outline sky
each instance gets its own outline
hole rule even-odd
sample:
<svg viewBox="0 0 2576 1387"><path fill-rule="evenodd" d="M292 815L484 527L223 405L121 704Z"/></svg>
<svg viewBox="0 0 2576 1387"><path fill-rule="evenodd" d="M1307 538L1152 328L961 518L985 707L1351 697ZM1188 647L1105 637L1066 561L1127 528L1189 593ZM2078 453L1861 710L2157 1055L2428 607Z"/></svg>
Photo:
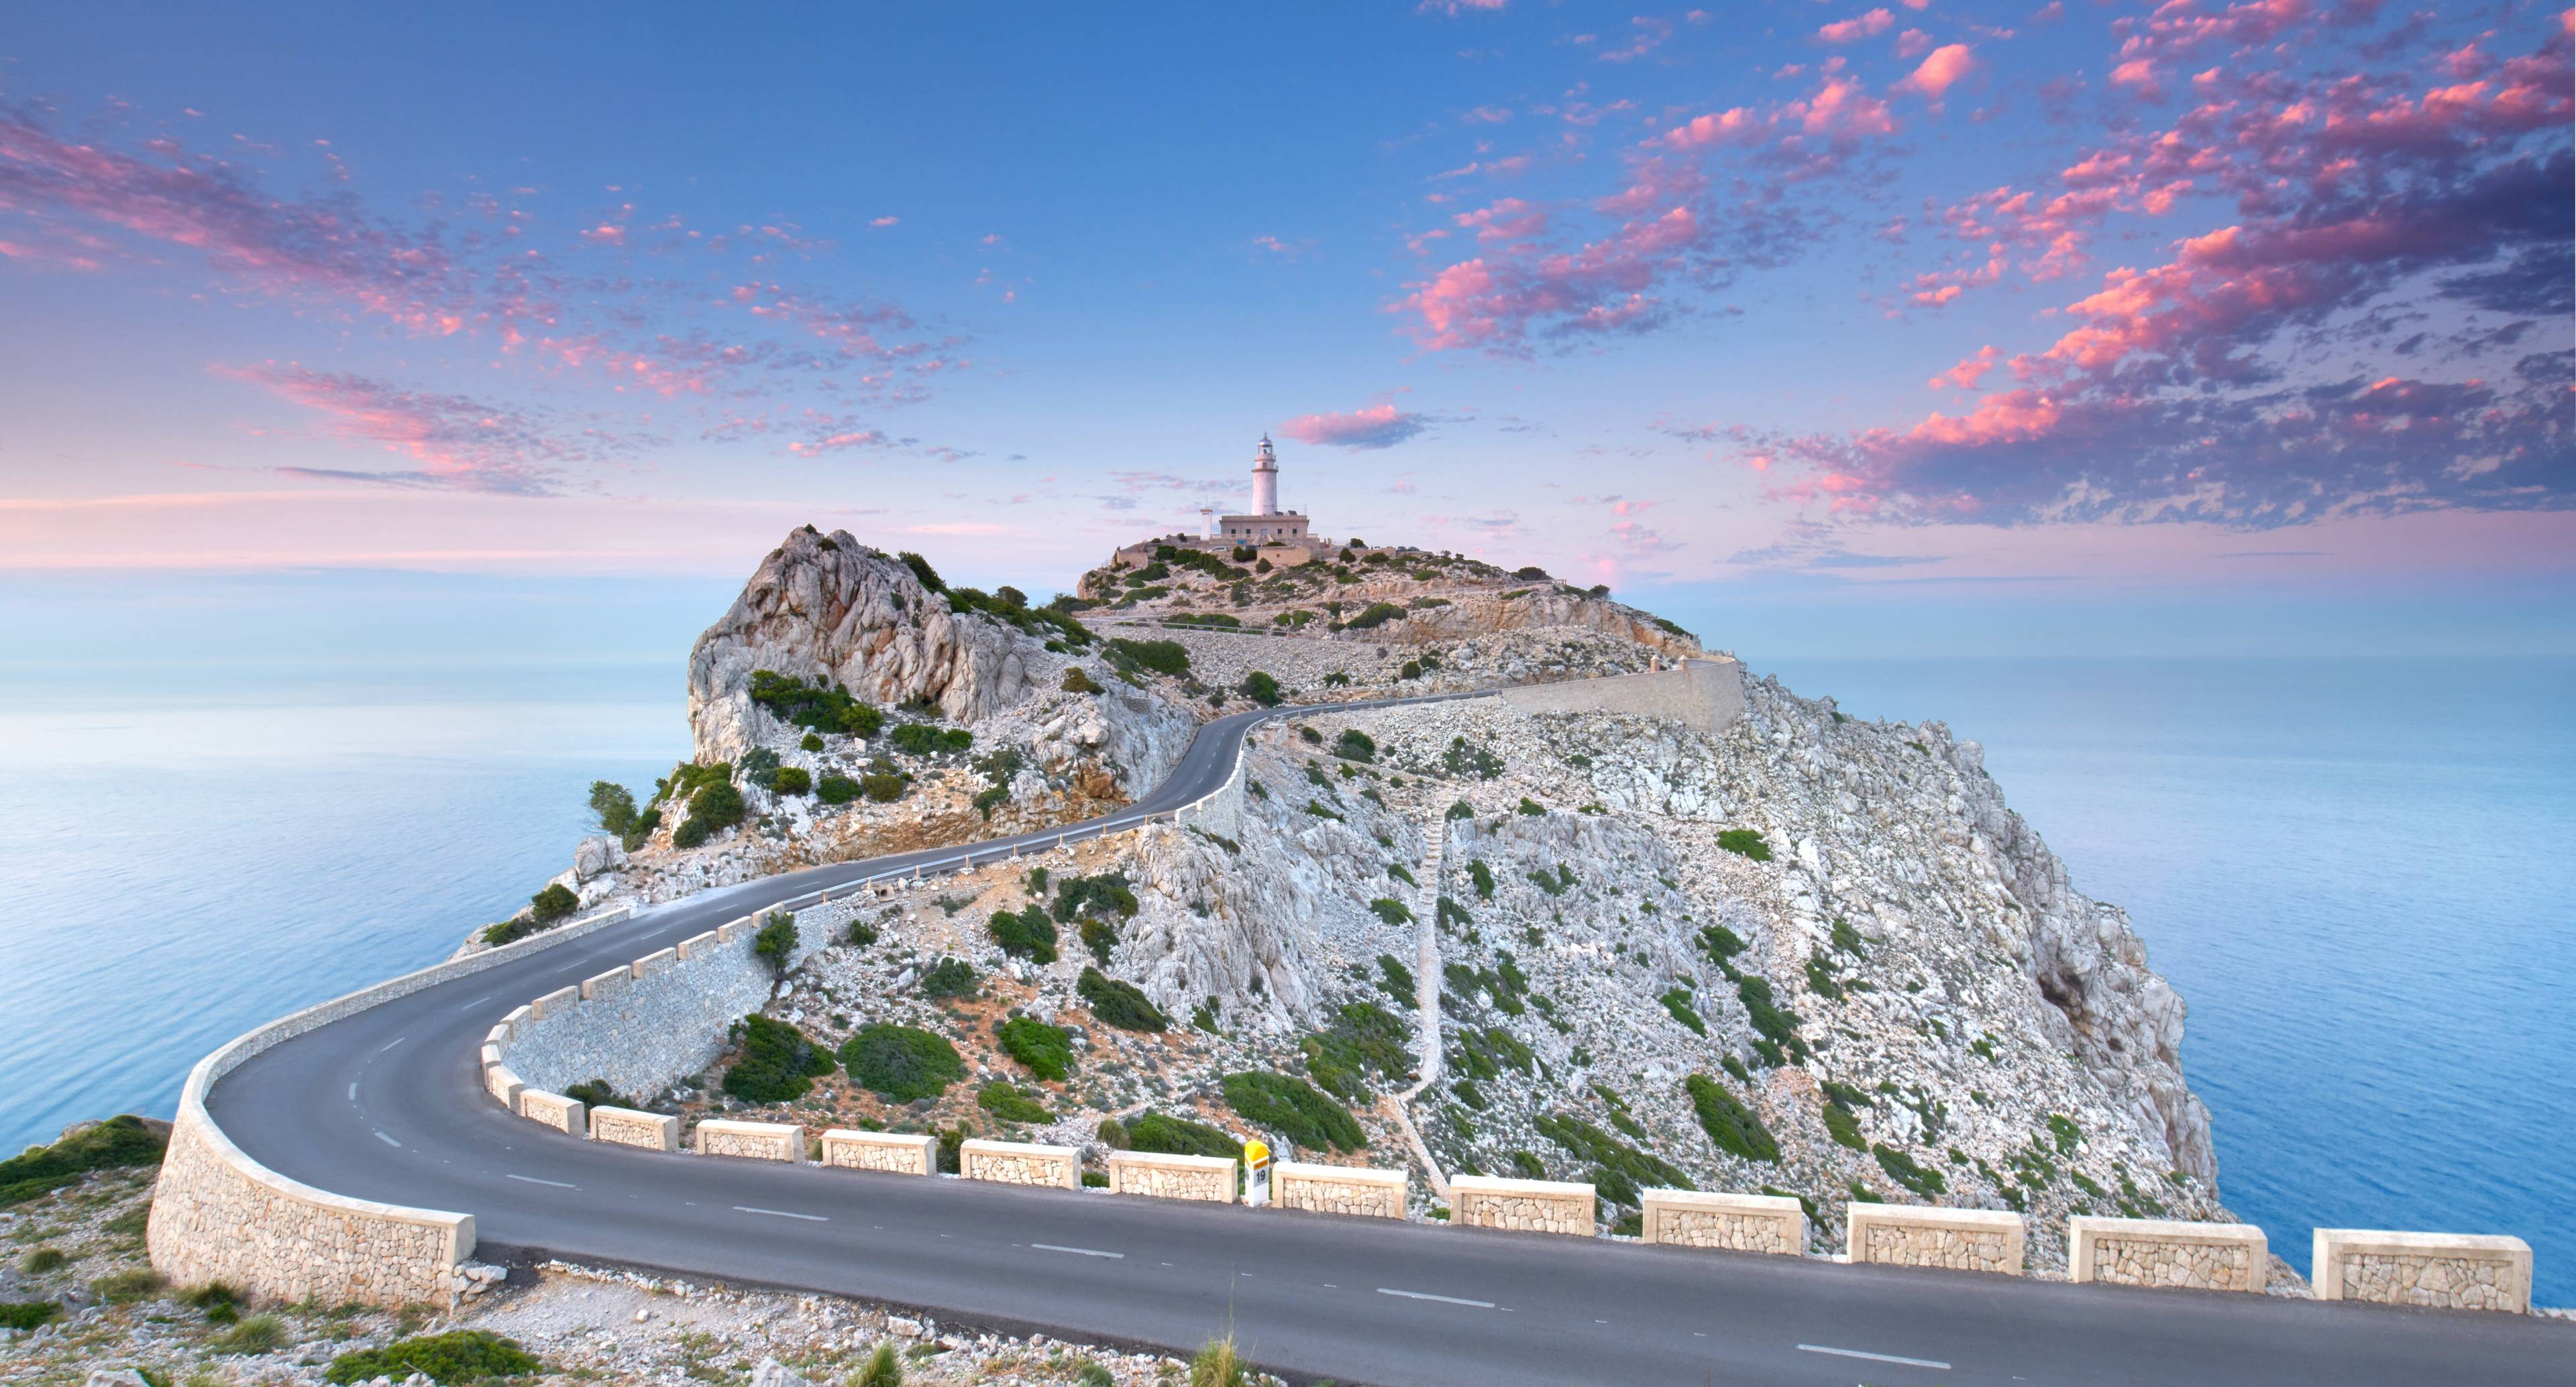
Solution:
<svg viewBox="0 0 2576 1387"><path fill-rule="evenodd" d="M2414 7L2349 0L1774 3L1666 9L1511 0L1358 6L520 7L46 7L0 31L0 590L17 616L90 593L181 645L209 605L296 630L260 593L413 604L424 622L502 592L687 612L700 625L787 528L808 522L929 555L969 580L1061 589L1117 545L1246 505L1254 441L1279 439L1283 498L1326 533L1544 565L1773 648L1859 649L2576 650L2576 213L2568 10L2522 3Z"/></svg>

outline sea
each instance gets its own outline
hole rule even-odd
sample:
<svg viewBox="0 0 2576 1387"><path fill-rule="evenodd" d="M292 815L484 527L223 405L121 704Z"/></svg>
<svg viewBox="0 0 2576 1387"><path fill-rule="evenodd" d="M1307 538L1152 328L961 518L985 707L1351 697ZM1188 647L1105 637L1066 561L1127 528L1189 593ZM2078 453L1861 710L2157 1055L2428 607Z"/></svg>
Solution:
<svg viewBox="0 0 2576 1387"><path fill-rule="evenodd" d="M2189 1002L2185 1074L2211 1110L2224 1201L2302 1270L2315 1226L2515 1233L2534 1244L2541 1302L2576 1303L2576 951L2576 659L1760 660L1753 668L1861 718L1937 719L1986 747L1988 767L2087 894L2126 907L2152 961ZM169 1115L187 1068L224 1040L274 1016L443 957L473 925L507 915L568 862L595 778L646 788L688 750L676 658L405 662L373 654L343 663L0 670L0 1054L0 1142L11 1148L116 1110Z"/></svg>

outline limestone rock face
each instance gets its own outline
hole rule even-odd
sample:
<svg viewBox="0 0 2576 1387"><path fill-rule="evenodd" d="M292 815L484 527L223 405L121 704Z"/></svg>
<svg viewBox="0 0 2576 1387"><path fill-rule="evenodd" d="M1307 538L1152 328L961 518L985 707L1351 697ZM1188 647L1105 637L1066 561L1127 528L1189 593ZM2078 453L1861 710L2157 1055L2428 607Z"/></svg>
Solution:
<svg viewBox="0 0 2576 1387"><path fill-rule="evenodd" d="M765 559L724 617L702 634L691 651L688 678L690 715L697 761L728 761L779 733L779 724L748 698L752 674L761 668L811 682L836 681L862 700L889 706L926 698L951 719L972 724L1019 705L1036 692L1038 676L1056 673L1065 662L1044 650L1042 641L980 614L952 612L942 595L929 591L901 559L861 544L844 530L825 537L808 528L795 531Z"/></svg>

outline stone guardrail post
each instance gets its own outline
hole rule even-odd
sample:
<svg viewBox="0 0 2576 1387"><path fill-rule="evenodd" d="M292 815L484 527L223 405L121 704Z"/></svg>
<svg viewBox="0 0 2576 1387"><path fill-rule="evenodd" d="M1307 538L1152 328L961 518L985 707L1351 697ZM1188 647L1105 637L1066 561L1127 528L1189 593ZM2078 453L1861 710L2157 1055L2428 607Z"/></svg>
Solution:
<svg viewBox="0 0 2576 1387"><path fill-rule="evenodd" d="M1945 1268L2022 1275L2026 1243L2026 1225L2020 1215L2006 1211L1881 1204L1854 1199L1847 1207L1847 1249L1850 1262Z"/></svg>
<svg viewBox="0 0 2576 1387"><path fill-rule="evenodd" d="M1080 1189L1080 1152L1074 1147L969 1139L960 1146L960 1173L964 1178L1020 1185Z"/></svg>
<svg viewBox="0 0 2576 1387"><path fill-rule="evenodd" d="M2528 1313L2530 1306L2533 1252L2527 1242L2517 1237L2345 1229L2316 1229L2313 1235L2311 1283L2318 1300L2364 1300L2384 1304Z"/></svg>
<svg viewBox="0 0 2576 1387"><path fill-rule="evenodd" d="M821 1133L821 1164L825 1166L927 1176L937 1173L937 1136L904 1134L850 1129L831 1129Z"/></svg>
<svg viewBox="0 0 2576 1387"><path fill-rule="evenodd" d="M1271 1171L1274 1207L1322 1213L1402 1219L1406 1213L1408 1174L1404 1169L1382 1170L1296 1162L1277 1162Z"/></svg>
<svg viewBox="0 0 2576 1387"><path fill-rule="evenodd" d="M1802 1255L1806 1246L1807 1223L1802 1205L1795 1198L1677 1190L1655 1188L1641 1192L1641 1240L1647 1243L1773 1254Z"/></svg>
<svg viewBox="0 0 2576 1387"><path fill-rule="evenodd" d="M1544 1232L1587 1237L1597 1235L1595 1186L1589 1183L1540 1181L1466 1175L1450 1176L1452 1226Z"/></svg>
<svg viewBox="0 0 2576 1387"><path fill-rule="evenodd" d="M1238 1162L1230 1158L1123 1151L1112 1151L1107 1158L1108 1189L1111 1193L1231 1204L1237 1200L1239 1187Z"/></svg>
<svg viewBox="0 0 2576 1387"><path fill-rule="evenodd" d="M745 1158L804 1164L807 1152L806 1131L801 1125L724 1120L701 1120L694 1129L696 1148L700 1155Z"/></svg>
<svg viewBox="0 0 2576 1387"><path fill-rule="evenodd" d="M2269 1276L2268 1243L2262 1229L2244 1224L2118 1218L2078 1215L2068 1221L2069 1280L2073 1282L2251 1292L2263 1292Z"/></svg>

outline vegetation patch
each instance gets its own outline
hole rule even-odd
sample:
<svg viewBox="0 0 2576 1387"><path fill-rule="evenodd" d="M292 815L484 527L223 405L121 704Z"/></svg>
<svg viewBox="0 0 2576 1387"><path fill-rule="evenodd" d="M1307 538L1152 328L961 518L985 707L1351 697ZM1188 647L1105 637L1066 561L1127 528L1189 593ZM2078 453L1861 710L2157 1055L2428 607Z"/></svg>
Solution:
<svg viewBox="0 0 2576 1387"><path fill-rule="evenodd" d="M62 1306L49 1299L23 1302L0 1302L0 1328L23 1332L33 1330L47 1323L60 1314Z"/></svg>
<svg viewBox="0 0 2576 1387"><path fill-rule="evenodd" d="M754 937L752 953L768 965L774 978L784 976L798 946L799 938L795 917L791 912L773 911L766 916Z"/></svg>
<svg viewBox="0 0 2576 1387"><path fill-rule="evenodd" d="M1491 780L1502 773L1504 764L1500 758L1482 746L1472 745L1462 736L1457 736L1443 755L1442 766L1452 776Z"/></svg>
<svg viewBox="0 0 2576 1387"><path fill-rule="evenodd" d="M1333 754L1340 759L1362 762L1373 762L1377 749L1374 740L1358 729L1352 728L1342 731L1333 746Z"/></svg>
<svg viewBox="0 0 2576 1387"><path fill-rule="evenodd" d="M832 1071L831 1053L813 1044L796 1026L753 1013L732 1026L729 1039L741 1049L743 1056L728 1068L722 1083L726 1093L751 1103L778 1103L800 1099L809 1091L811 1079Z"/></svg>
<svg viewBox="0 0 2576 1387"><path fill-rule="evenodd" d="M1749 1160L1775 1163L1779 1154L1777 1141L1756 1115L1722 1085L1705 1075L1693 1074L1684 1082L1699 1121L1712 1142L1722 1150Z"/></svg>
<svg viewBox="0 0 2576 1387"><path fill-rule="evenodd" d="M1156 640L1112 639L1106 644L1112 663L1126 669L1139 669L1174 677L1186 675L1191 667L1187 648L1173 640Z"/></svg>
<svg viewBox="0 0 2576 1387"><path fill-rule="evenodd" d="M889 735L889 739L896 749L910 755L925 756L945 752L961 752L971 747L974 735L966 729L943 729L923 723L907 723L896 726Z"/></svg>
<svg viewBox="0 0 2576 1387"><path fill-rule="evenodd" d="M918 984L924 996L937 999L974 996L976 973L972 966L962 959L943 956L923 971Z"/></svg>
<svg viewBox="0 0 2576 1387"><path fill-rule="evenodd" d="M1408 907L1402 902L1390 897L1381 897L1370 901L1370 908L1385 924L1400 925L1412 923L1414 919Z"/></svg>
<svg viewBox="0 0 2576 1387"><path fill-rule="evenodd" d="M1348 1110L1300 1078L1272 1073L1246 1072L1225 1075L1221 1086L1227 1103L1244 1120L1276 1132L1295 1146L1316 1150L1355 1151L1366 1147L1366 1136Z"/></svg>
<svg viewBox="0 0 2576 1387"><path fill-rule="evenodd" d="M1017 1123L1040 1123L1052 1119L1036 1092L1019 1088L1005 1080L995 1080L986 1083L978 1090L977 1099L979 1107L993 1114L998 1120Z"/></svg>
<svg viewBox="0 0 2576 1387"><path fill-rule="evenodd" d="M29 1147L19 1155L0 1162L0 1207L17 1204L78 1181L87 1172L100 1169L154 1165L161 1161L166 1142L132 1115L118 1115L41 1147Z"/></svg>
<svg viewBox="0 0 2576 1387"><path fill-rule="evenodd" d="M1026 1067L1038 1078L1051 1081L1062 1081L1072 1068L1073 1052L1069 1031L1028 1017L1017 1017L1004 1021L997 1036L1002 1051Z"/></svg>
<svg viewBox="0 0 2576 1387"><path fill-rule="evenodd" d="M481 1329L401 1338L382 1347L345 1353L332 1360L324 1376L328 1383L346 1385L385 1376L398 1382L417 1372L446 1387L492 1378L520 1377L544 1371L544 1364L514 1341Z"/></svg>
<svg viewBox="0 0 2576 1387"><path fill-rule="evenodd" d="M1276 677L1264 671L1255 670L1246 675L1238 686L1239 691L1254 702L1266 707L1276 707L1282 700L1281 690Z"/></svg>
<svg viewBox="0 0 2576 1387"><path fill-rule="evenodd" d="M996 911L989 920L990 933L1005 953L1043 964L1056 961L1059 933L1043 907L1033 904L1021 912Z"/></svg>
<svg viewBox="0 0 2576 1387"><path fill-rule="evenodd" d="M1562 1114L1541 1115L1534 1124L1540 1133L1594 1167L1590 1173L1598 1195L1616 1205L1638 1207L1642 1188L1655 1187L1688 1190L1696 1188L1679 1168L1614 1137L1582 1119Z"/></svg>
<svg viewBox="0 0 2576 1387"><path fill-rule="evenodd" d="M1690 995L1681 988L1676 987L1661 995L1658 999L1675 1020L1697 1034L1705 1036L1707 1032L1706 1024L1691 1005Z"/></svg>
<svg viewBox="0 0 2576 1387"><path fill-rule="evenodd" d="M1722 850L1738 854L1759 862L1773 861L1773 855L1760 831L1748 829L1728 829L1720 831L1717 841Z"/></svg>
<svg viewBox="0 0 2576 1387"><path fill-rule="evenodd" d="M1299 1044L1309 1075L1325 1089L1350 1102L1368 1102L1372 1096L1366 1077L1372 1073L1395 1078L1411 1075L1410 1028L1402 1019L1370 1002L1343 1003L1327 1030L1302 1038Z"/></svg>
<svg viewBox="0 0 2576 1387"><path fill-rule="evenodd" d="M966 1066L948 1040L928 1030L891 1023L879 1023L860 1028L842 1047L839 1055L853 1081L891 1101L906 1102L938 1097L952 1083L966 1077Z"/></svg>
<svg viewBox="0 0 2576 1387"><path fill-rule="evenodd" d="M749 692L750 700L787 722L815 732L868 738L874 736L883 724L882 710L857 700L838 686L808 685L805 681L766 670L755 670Z"/></svg>
<svg viewBox="0 0 2576 1387"><path fill-rule="evenodd" d="M1122 1029L1140 1032L1160 1032L1170 1029L1170 1020L1143 992L1132 984L1106 976L1096 968L1086 966L1078 980L1076 992L1101 1022Z"/></svg>
<svg viewBox="0 0 2576 1387"><path fill-rule="evenodd" d="M1126 1122L1129 1150L1152 1153L1242 1159L1242 1143L1216 1126L1174 1115L1149 1113Z"/></svg>
<svg viewBox="0 0 2576 1387"><path fill-rule="evenodd" d="M1919 1196L1929 1197L1946 1191L1946 1182L1938 1170L1918 1165L1908 1153L1885 1144L1877 1144L1870 1149L1883 1170L1901 1185Z"/></svg>

